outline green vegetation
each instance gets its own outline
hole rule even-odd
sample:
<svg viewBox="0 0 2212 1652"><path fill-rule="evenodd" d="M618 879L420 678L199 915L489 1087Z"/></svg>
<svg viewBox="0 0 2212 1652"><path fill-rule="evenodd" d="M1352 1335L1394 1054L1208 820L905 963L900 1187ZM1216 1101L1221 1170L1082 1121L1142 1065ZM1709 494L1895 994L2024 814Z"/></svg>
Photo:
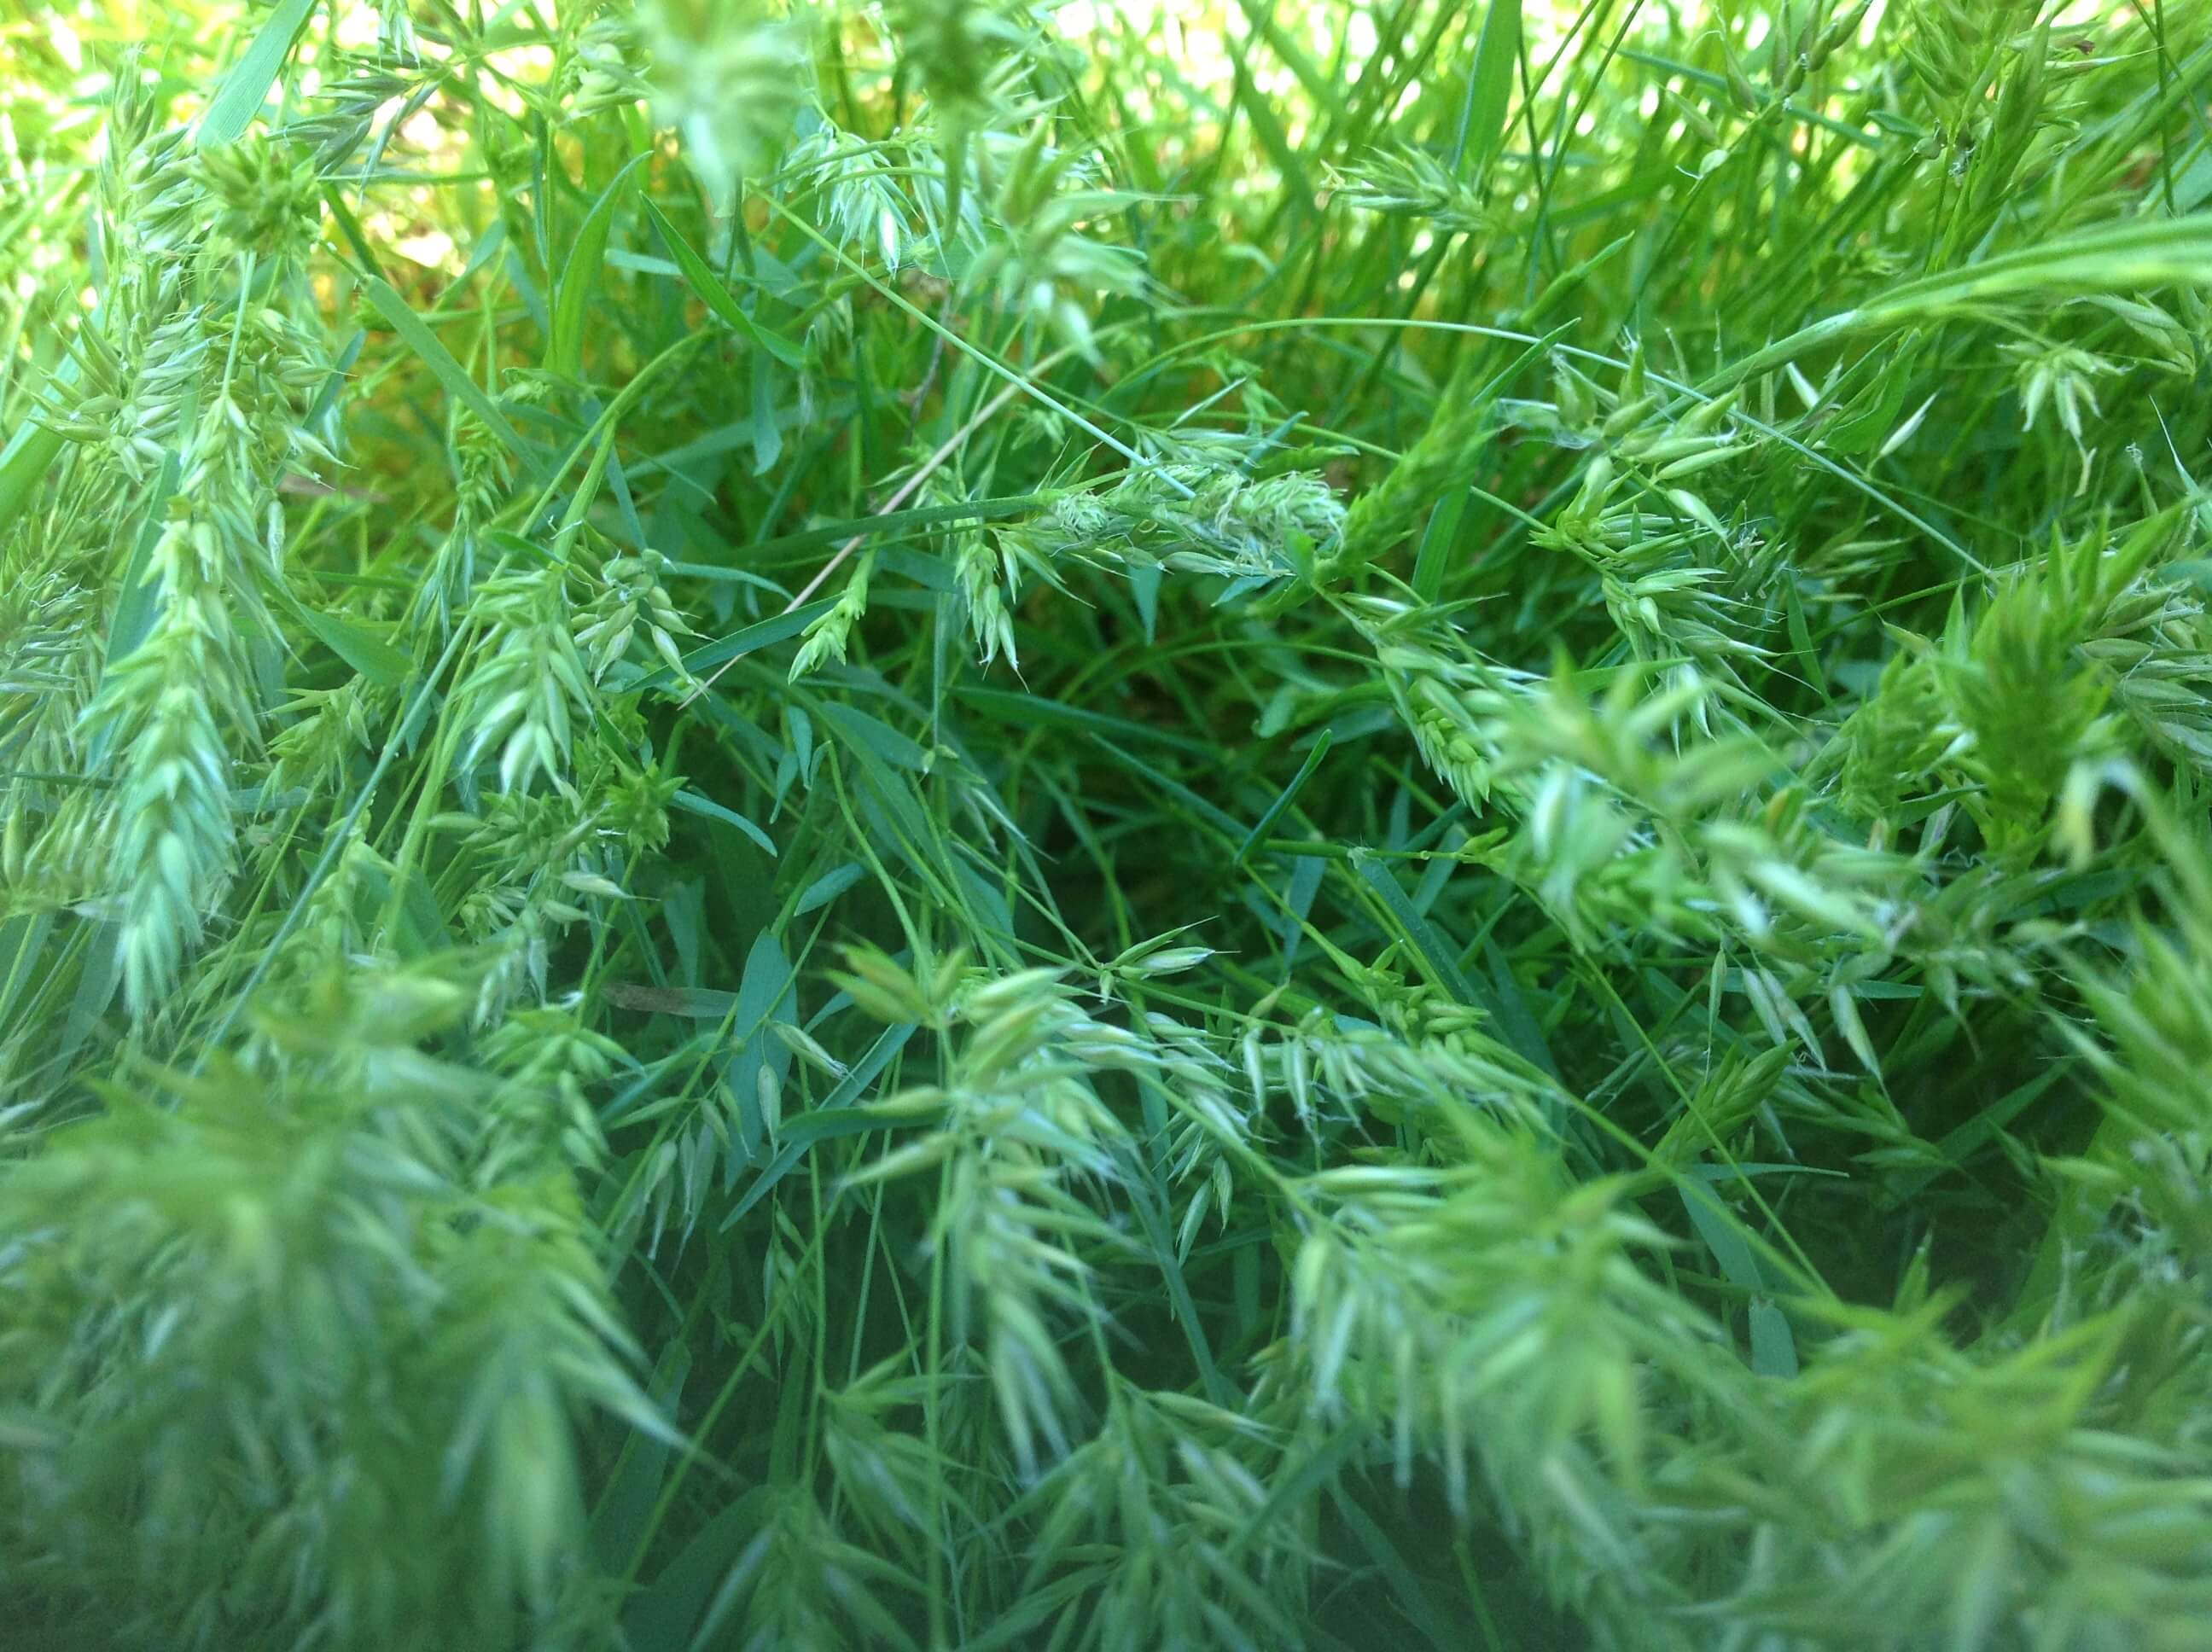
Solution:
<svg viewBox="0 0 2212 1652"><path fill-rule="evenodd" d="M2171 1652L2212 1646L2212 6L2203 0L1291 0L1025 6L1011 0L11 0L0 28L0 1593L10 1646L246 1649L1810 1649Z"/></svg>

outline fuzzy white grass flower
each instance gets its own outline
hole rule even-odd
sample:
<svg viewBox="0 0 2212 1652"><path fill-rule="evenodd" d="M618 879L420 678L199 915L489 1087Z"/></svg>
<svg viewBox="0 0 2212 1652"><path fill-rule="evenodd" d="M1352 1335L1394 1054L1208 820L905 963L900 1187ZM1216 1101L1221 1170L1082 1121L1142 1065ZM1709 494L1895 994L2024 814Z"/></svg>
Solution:
<svg viewBox="0 0 2212 1652"><path fill-rule="evenodd" d="M2118 367L2089 351L2074 345L2021 343L2005 347L2016 361L2015 378L2022 408L2022 428L2032 430L2039 414L2048 404L2081 459L2084 488L2095 453L2085 431L2085 415L2091 419L2100 417L2094 386L2097 379L2116 374Z"/></svg>

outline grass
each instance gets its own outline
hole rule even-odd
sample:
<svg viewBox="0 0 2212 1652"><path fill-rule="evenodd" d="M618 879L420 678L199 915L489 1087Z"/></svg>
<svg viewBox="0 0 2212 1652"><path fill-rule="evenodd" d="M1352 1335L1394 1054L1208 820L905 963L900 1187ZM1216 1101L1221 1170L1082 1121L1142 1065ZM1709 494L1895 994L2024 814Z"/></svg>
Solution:
<svg viewBox="0 0 2212 1652"><path fill-rule="evenodd" d="M21 1644L195 1647L2097 1649L2199 1648L2212 1576L2207 1091L2212 1061L2212 620L2207 619L2212 9L2195 0L1012 5L975 1L87 4L0 12L0 1576Z"/></svg>

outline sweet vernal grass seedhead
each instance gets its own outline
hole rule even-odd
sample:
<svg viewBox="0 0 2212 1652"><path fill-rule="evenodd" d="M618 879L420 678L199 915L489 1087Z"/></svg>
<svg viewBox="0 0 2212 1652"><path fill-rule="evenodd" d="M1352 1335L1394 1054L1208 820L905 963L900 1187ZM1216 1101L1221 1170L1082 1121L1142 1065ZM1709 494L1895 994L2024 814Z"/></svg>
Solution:
<svg viewBox="0 0 2212 1652"><path fill-rule="evenodd" d="M192 2L26 20L0 79L0 1567L18 1633L104 1647L1280 1647L2171 1649L2197 1645L2212 1537L2203 1318L2212 656L2204 595L2212 262L2198 95L2212 65L2212 5L1798 0L1762 9L1297 3L1249 9L617 0L550 9Z"/></svg>

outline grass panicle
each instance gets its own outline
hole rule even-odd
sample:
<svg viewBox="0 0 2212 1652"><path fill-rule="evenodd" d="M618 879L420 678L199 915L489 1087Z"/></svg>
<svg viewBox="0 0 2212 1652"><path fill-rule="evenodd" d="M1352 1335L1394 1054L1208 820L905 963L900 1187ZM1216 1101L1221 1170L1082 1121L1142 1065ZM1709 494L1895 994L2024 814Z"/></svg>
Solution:
<svg viewBox="0 0 2212 1652"><path fill-rule="evenodd" d="M2212 3L2027 0L1018 5L991 0L613 0L493 9L404 0L106 0L0 24L0 1553L12 1644L283 1649L1559 1647L1607 1652L2175 1652L2200 1646L2212 1564L2212 1366L2206 1364L2212 507Z"/></svg>

